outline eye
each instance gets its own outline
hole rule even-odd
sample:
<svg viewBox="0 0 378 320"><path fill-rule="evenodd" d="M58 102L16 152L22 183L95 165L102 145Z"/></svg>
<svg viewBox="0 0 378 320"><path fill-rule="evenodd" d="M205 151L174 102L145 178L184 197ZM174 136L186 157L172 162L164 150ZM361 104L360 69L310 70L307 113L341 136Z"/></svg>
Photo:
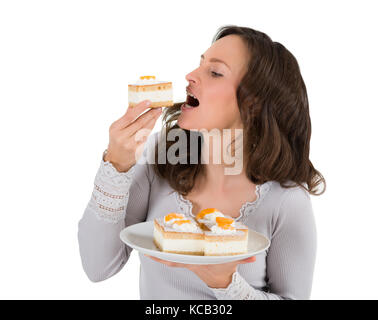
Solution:
<svg viewBox="0 0 378 320"><path fill-rule="evenodd" d="M213 71L211 73L213 77L220 77L224 75L217 73Z"/></svg>

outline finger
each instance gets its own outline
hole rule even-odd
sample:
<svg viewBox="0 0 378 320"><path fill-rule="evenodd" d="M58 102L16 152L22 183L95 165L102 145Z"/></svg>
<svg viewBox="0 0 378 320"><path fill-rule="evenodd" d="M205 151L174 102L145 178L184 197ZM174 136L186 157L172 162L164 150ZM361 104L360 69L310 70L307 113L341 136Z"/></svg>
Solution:
<svg viewBox="0 0 378 320"><path fill-rule="evenodd" d="M156 117L151 119L143 126L143 130L141 133L142 140L138 137L137 142L138 146L141 142L142 143L146 142L149 135L152 131L155 126L157 121L159 118L158 114ZM137 134L139 132L137 131L133 134Z"/></svg>
<svg viewBox="0 0 378 320"><path fill-rule="evenodd" d="M113 123L112 126L116 128L121 129L125 127L129 124L136 120L142 112L149 108L150 108L151 102L150 100L145 100L132 107L128 107L126 113L120 118Z"/></svg>
<svg viewBox="0 0 378 320"><path fill-rule="evenodd" d="M145 256L155 261L160 263L167 264L169 263L169 261L163 260L159 258L145 254Z"/></svg>
<svg viewBox="0 0 378 320"><path fill-rule="evenodd" d="M177 265L177 263L169 261L164 260L154 257L150 256L151 259L155 261L166 265L172 267L176 267Z"/></svg>
<svg viewBox="0 0 378 320"><path fill-rule="evenodd" d="M129 138L133 139L133 143L137 145L138 146L146 142L155 125L156 122L159 117L159 114L155 115L153 115L153 111L148 117L151 119L145 118L143 121L138 119L138 121L141 121L139 125L135 124L123 129L119 132L121 140L125 140Z"/></svg>
<svg viewBox="0 0 378 320"><path fill-rule="evenodd" d="M158 109L152 109L141 116L135 121L124 129L128 136L133 136L139 130L148 126L153 128L154 125L157 120L161 114L161 108L156 108Z"/></svg>
<svg viewBox="0 0 378 320"><path fill-rule="evenodd" d="M135 132L134 137L134 141L135 141L137 146L139 146L145 143L147 140L155 125L158 118L156 119L152 119L141 129L139 129Z"/></svg>
<svg viewBox="0 0 378 320"><path fill-rule="evenodd" d="M240 264L251 263L256 261L256 257L254 256L250 257L249 257L245 259L237 261L239 265Z"/></svg>
<svg viewBox="0 0 378 320"><path fill-rule="evenodd" d="M130 130L128 129L124 129L120 131L117 133L119 142L120 141L124 141L121 143L126 144L126 143L132 148L136 148L135 151L135 159L139 158L139 156L137 156L138 152L142 152L145 150L143 149L137 149L140 148L144 148L143 145L147 142L148 138L150 135L157 119L153 118L146 124L144 128L140 129L130 136Z"/></svg>

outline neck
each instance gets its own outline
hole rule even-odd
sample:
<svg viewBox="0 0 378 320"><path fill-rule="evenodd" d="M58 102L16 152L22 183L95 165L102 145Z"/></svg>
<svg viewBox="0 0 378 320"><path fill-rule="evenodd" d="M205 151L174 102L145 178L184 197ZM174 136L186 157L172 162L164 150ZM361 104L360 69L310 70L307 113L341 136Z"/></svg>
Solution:
<svg viewBox="0 0 378 320"><path fill-rule="evenodd" d="M224 191L233 187L237 181L239 183L241 178L246 178L245 163L243 163L243 149L242 145L243 141L242 136L242 131L238 130L233 130L221 132L219 130L211 134L203 134L204 138L204 142L202 147L201 160L204 165L205 169L203 177L203 185L211 185L213 189L217 189L220 191ZM235 142L231 144L231 140L237 138Z"/></svg>

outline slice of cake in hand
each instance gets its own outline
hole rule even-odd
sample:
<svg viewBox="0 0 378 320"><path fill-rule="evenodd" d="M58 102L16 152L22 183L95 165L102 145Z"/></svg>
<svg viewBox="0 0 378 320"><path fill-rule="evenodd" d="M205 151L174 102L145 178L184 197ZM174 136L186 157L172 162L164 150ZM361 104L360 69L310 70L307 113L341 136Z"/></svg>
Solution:
<svg viewBox="0 0 378 320"><path fill-rule="evenodd" d="M204 231L204 255L234 255L246 253L248 249L248 227L241 223L234 220L233 218L226 216L215 208L203 209L196 217L196 219Z"/></svg>
<svg viewBox="0 0 378 320"><path fill-rule="evenodd" d="M173 95L172 82L162 81L157 81L155 76L141 76L139 81L133 84L128 84L128 97L129 107L133 107L139 103L145 100L151 100L151 108L166 107L173 106Z"/></svg>
<svg viewBox="0 0 378 320"><path fill-rule="evenodd" d="M155 244L161 251L166 252L182 254L199 255L204 255L204 234L202 230L198 225L195 220L182 214L172 212L162 217L154 219L154 223L153 240Z"/></svg>

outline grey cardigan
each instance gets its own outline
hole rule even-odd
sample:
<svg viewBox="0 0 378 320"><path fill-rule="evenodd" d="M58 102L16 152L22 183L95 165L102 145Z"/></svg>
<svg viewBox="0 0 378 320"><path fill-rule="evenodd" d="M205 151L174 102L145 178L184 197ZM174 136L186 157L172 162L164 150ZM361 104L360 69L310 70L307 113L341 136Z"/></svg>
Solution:
<svg viewBox="0 0 378 320"><path fill-rule="evenodd" d="M237 271L233 274L232 281L227 288L210 288L192 272L184 268L175 268L156 262L140 253L140 299L242 299L246 300L263 299L310 299L316 252L316 227L309 194L300 187L287 189L281 187L276 181L269 181L256 188L257 199L253 202L246 202L240 209L240 215L237 219L252 229L263 234L270 239L271 245L268 250L257 255L255 262L239 265ZM169 186L168 182L155 175L151 165L146 160L152 153L152 143L158 138L159 133L150 135L144 149L143 156L127 173L120 173L109 163L102 160L94 181L94 186L91 198L78 225L78 240L83 269L90 280L94 282L102 281L114 275L121 270L128 260L132 249L120 241L119 233L126 226L141 222L148 221L174 211L191 215L192 204Z"/></svg>

